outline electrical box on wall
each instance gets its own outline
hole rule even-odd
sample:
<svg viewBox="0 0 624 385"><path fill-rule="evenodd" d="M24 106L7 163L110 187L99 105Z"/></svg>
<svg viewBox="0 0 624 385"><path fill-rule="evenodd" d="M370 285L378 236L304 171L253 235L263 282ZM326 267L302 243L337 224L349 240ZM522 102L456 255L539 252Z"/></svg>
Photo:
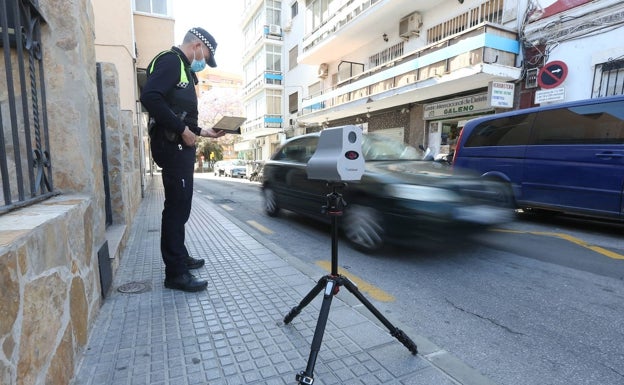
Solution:
<svg viewBox="0 0 624 385"><path fill-rule="evenodd" d="M537 81L539 69L537 68L530 68L532 69L527 69L525 79L525 87L526 89L535 88L538 86L538 79Z"/></svg>

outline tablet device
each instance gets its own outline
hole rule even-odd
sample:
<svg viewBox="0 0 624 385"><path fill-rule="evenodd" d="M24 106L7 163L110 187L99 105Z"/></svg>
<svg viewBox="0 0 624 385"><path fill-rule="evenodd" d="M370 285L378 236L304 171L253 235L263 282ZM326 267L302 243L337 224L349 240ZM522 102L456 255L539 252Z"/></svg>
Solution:
<svg viewBox="0 0 624 385"><path fill-rule="evenodd" d="M227 133L232 134L241 134L241 130L240 128L242 124L246 121L246 117L224 116L213 126L213 130L217 131L221 130Z"/></svg>

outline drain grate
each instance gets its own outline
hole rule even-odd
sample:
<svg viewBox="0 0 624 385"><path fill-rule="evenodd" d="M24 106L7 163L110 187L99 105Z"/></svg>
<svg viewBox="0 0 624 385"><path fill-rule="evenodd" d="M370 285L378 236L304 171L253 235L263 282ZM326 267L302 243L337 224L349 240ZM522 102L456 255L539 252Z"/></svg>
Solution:
<svg viewBox="0 0 624 385"><path fill-rule="evenodd" d="M152 289L149 283L145 282L129 282L118 287L117 290L122 293L133 294L138 294L146 292Z"/></svg>

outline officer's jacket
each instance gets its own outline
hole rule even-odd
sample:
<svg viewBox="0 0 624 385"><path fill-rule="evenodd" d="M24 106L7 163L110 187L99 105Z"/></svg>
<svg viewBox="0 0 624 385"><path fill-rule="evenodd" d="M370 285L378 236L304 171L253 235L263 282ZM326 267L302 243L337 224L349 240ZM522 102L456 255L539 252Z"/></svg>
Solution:
<svg viewBox="0 0 624 385"><path fill-rule="evenodd" d="M173 46L171 49L160 53L151 61L147 68L147 81L142 90L140 100L154 122L159 129L165 129L177 134L181 134L186 126L197 134L202 130L197 126L198 110L198 102L195 87L198 81L195 73L190 70L190 62L179 48Z"/></svg>

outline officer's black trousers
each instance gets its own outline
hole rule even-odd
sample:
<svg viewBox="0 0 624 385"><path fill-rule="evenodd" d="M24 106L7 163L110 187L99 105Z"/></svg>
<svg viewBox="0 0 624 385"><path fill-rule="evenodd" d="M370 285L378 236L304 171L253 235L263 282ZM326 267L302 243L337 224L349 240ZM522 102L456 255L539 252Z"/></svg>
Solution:
<svg viewBox="0 0 624 385"><path fill-rule="evenodd" d="M192 204L193 186L193 166L191 163L190 167L167 167L162 169L162 177L165 195L164 208L162 213L161 234L161 252L165 268L166 277L172 277L189 272L183 259L190 254L185 246L185 225L189 218Z"/></svg>

